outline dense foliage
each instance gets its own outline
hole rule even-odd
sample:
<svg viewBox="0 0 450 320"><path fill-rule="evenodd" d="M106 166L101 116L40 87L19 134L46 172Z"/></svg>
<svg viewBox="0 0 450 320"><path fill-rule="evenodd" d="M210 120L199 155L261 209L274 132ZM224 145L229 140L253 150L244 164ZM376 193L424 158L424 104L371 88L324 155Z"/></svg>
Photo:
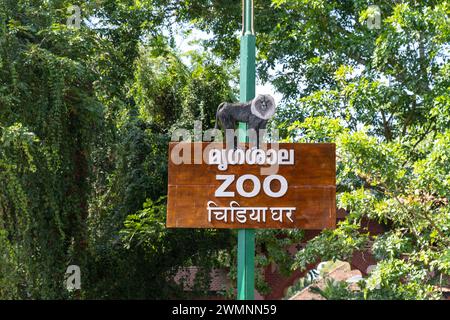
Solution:
<svg viewBox="0 0 450 320"><path fill-rule="evenodd" d="M193 120L202 120L205 129L212 126L218 103L236 98L237 65L239 52L240 1L106 0L80 2L83 20L79 29L66 25L71 1L0 0L0 298L170 298L185 294L172 278L180 267L202 266L194 295L204 295L211 267L228 267L235 278L235 234L225 230L171 230L165 228L165 201L167 178L167 146L173 128L192 128ZM441 286L447 285L450 273L450 125L449 2L442 0L404 1L378 0L382 18L380 28L367 28L370 0L255 0L255 21L259 80L270 82L284 97L273 125L278 127L285 141L336 142L338 155L338 206L348 211L348 217L334 230L325 230L293 258L284 248L301 241L302 230L266 230L257 232L257 269L276 263L284 274L321 260L350 260L354 251L368 247L378 261L377 267L361 285L360 292L350 292L343 286L330 284L323 294L330 298L369 299L439 299ZM211 32L202 52L180 53L174 46L173 24ZM71 263L82 267L82 290L70 293L63 286L64 272ZM380 222L388 230L380 236L371 235L360 223L367 218ZM257 286L261 294L271 291L258 273Z"/></svg>
<svg viewBox="0 0 450 320"><path fill-rule="evenodd" d="M182 289L172 281L173 274L181 267L196 264L208 271L216 262L219 250L230 246L229 232L219 232L208 230L167 230L163 228L165 219L164 202L167 180L167 149L171 128L179 125L192 126L192 121L200 117L211 124L216 106L222 101L232 99L235 93L229 85L231 73L206 54L192 52L189 56L191 63L185 64L158 29L163 27L159 9L141 5L133 5L133 1L103 1L101 6L88 2L83 4L82 13L94 17L91 22L85 20L80 29L67 26L69 1L0 1L0 298L66 298L70 297L103 298L159 298L180 296ZM82 290L70 294L63 283L66 267L73 264L80 266L82 274ZM140 227L148 227L154 231L155 238L141 240Z"/></svg>

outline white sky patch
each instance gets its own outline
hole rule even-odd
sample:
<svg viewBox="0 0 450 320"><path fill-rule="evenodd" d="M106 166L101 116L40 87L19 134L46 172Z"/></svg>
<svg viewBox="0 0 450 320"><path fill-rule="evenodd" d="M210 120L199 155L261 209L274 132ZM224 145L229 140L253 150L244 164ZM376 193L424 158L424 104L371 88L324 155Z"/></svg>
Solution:
<svg viewBox="0 0 450 320"><path fill-rule="evenodd" d="M191 34L187 37L183 36L182 27L178 28L173 28L180 31L174 35L175 40L177 48L183 53L194 50L197 51L202 51L203 49L200 43L196 42L198 40L207 40L212 38L212 35L208 34L208 33L198 29L192 29ZM184 56L183 59L187 59Z"/></svg>

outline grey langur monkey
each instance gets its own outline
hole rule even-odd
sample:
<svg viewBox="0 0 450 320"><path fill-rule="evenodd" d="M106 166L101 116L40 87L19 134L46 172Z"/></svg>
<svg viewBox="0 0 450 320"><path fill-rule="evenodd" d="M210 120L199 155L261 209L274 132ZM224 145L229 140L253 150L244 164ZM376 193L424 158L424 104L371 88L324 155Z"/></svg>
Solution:
<svg viewBox="0 0 450 320"><path fill-rule="evenodd" d="M258 95L257 97L250 101L243 103L233 103L223 102L218 106L216 114L216 122L215 127L217 130L219 123L224 130L231 129L235 130L236 122L243 122L247 123L247 129L249 130L254 129L258 139L260 131L266 129L267 121L274 115L276 107L275 102L273 97L269 95ZM259 141L257 141L257 142L259 146Z"/></svg>

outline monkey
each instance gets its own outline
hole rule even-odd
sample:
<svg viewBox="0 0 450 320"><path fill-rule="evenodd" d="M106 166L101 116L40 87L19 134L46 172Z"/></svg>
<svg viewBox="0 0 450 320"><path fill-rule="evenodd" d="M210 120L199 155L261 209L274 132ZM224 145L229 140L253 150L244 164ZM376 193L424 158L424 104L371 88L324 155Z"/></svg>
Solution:
<svg viewBox="0 0 450 320"><path fill-rule="evenodd" d="M221 126L224 130L231 129L235 130L236 122L246 122L249 130L254 129L257 135L257 146L259 146L259 131L266 129L267 121L274 115L276 107L273 97L269 95L259 95L255 98L245 103L233 103L223 102L217 107L215 129L218 129L219 121Z"/></svg>

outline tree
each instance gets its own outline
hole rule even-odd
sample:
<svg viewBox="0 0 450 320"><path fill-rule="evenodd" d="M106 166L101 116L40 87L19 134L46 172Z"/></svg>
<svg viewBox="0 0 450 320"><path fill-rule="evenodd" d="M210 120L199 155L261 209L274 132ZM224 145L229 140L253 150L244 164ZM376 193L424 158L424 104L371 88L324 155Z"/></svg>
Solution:
<svg viewBox="0 0 450 320"><path fill-rule="evenodd" d="M167 239L165 247L155 250L143 243L128 239L126 231L137 227L135 214L156 212L148 226L157 234L164 223L163 202L157 200L166 194L167 175L166 158L171 126L175 126L188 113L195 117L201 114L209 121L213 118L213 110L224 98L232 95L227 72L209 58L198 55L192 67L185 65L160 34L166 12L160 7L153 7L158 1L142 3L131 1L93 1L81 3L82 20L79 29L67 25L69 1L15 1L0 1L0 297L9 299L26 298L160 298L180 295L180 288L169 278L179 267L202 261L207 271L207 261L215 261L214 252L226 245L229 239L226 232L217 234L211 231L163 232L157 239ZM63 285L64 273L70 264L80 265L82 277L81 291L70 294ZM190 245L185 254L174 254L180 242ZM161 68L164 63L173 71L174 78L167 77L167 69ZM156 51L166 53L158 60ZM145 70L157 70L146 75ZM123 227L125 231L123 238L120 232Z"/></svg>
<svg viewBox="0 0 450 320"><path fill-rule="evenodd" d="M56 7L49 3L39 5L33 2L21 2L2 1L0 5L0 40L1 44L0 63L0 183L2 192L0 196L0 208L1 251L0 266L7 271L0 273L0 296L8 298L56 298L67 297L67 292L61 284L68 264L84 265L87 245L86 222L88 212L90 151L97 131L102 122L102 108L95 96L93 81L98 75L95 70L93 56L99 45L95 41L95 35L88 30L74 31L57 22L64 18L61 14L47 14ZM64 6L64 2L60 1L59 5Z"/></svg>
<svg viewBox="0 0 450 320"><path fill-rule="evenodd" d="M202 117L210 121L214 118L215 106L234 94L229 85L228 72L209 58L193 53L194 63L186 66L175 51L169 47L165 39L159 38L154 42L141 46L135 65L135 77L129 94L135 103L121 119L117 132L118 138L113 163L106 179L106 185L100 185L95 199L96 207L92 211L92 256L89 283L94 284L88 290L87 297L98 298L161 299L187 296L172 279L182 267L197 266L202 270L198 279L199 284L194 292L200 295L206 294L209 287L209 272L211 268L219 266L223 250L231 246L232 239L228 230L187 230L165 229L167 182L167 157L171 131L178 127L193 129L193 121Z"/></svg>
<svg viewBox="0 0 450 320"><path fill-rule="evenodd" d="M318 259L350 258L353 251L369 246L379 260L378 266L364 288L364 298L435 298L448 273L449 209L448 179L450 171L447 163L449 112L449 59L448 4L444 1L378 1L382 19L380 28L370 29L365 21L373 12L368 1L275 0L259 2L255 8L255 24L257 32L258 70L261 79L270 81L284 96L283 107L277 118L278 126L287 141L336 142L338 147L338 206L349 210L349 217L334 230L327 230L300 251L293 266L302 268ZM239 19L225 19L225 15L238 16L239 4L224 6L219 2L198 1L195 6L186 6L179 19L194 21L198 26L214 32L214 38L206 44L225 58L236 59L239 50L233 32L239 29ZM364 216L387 224L389 231L383 236L375 237L361 230L360 222Z"/></svg>

